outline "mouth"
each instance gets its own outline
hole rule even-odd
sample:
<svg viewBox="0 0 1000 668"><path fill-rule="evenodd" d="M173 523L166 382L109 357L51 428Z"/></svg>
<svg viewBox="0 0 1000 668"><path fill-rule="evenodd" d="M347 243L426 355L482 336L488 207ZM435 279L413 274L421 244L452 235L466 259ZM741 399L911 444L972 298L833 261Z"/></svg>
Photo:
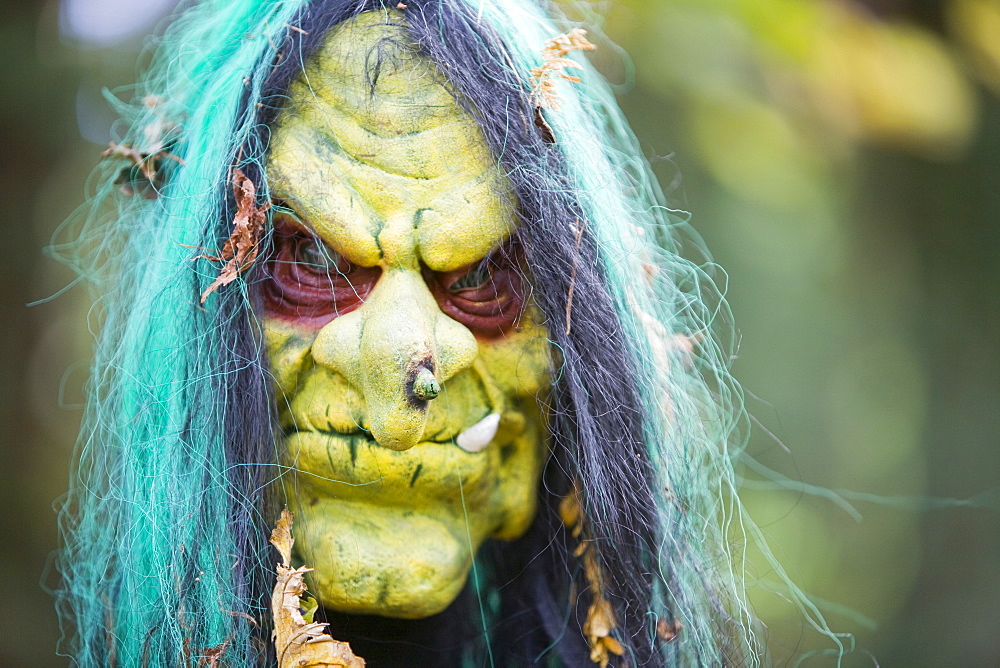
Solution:
<svg viewBox="0 0 1000 668"><path fill-rule="evenodd" d="M490 413L474 424L464 429L455 436L443 439L437 438L430 438L420 441L418 445L424 444L454 445L466 452L472 454L479 453L488 447L495 439L501 423L501 415L497 413ZM351 431L342 431L317 427L301 428L296 424L284 430L285 439L296 433L316 433L331 437L350 440L354 449L358 440L367 441L372 445L378 445L377 440L372 437L370 431L362 427Z"/></svg>
<svg viewBox="0 0 1000 668"><path fill-rule="evenodd" d="M516 446L517 438L524 428L524 418L516 412L503 415L491 413L452 437L436 440L433 435L407 450L397 451L381 446L368 431L357 429L349 433L303 425L285 430L283 463L295 471L298 483L307 496L332 495L342 500L353 500L382 505L409 505L421 498L437 502L460 502L463 494L467 502L488 492L498 484L498 477Z"/></svg>

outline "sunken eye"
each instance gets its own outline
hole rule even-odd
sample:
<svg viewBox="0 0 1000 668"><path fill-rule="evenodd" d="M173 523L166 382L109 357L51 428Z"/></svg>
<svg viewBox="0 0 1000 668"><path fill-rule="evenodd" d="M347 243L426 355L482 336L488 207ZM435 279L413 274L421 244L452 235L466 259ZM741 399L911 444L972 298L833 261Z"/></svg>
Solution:
<svg viewBox="0 0 1000 668"><path fill-rule="evenodd" d="M334 279L339 275L344 276L351 274L356 267L341 255L318 240L308 236L302 235L295 241L294 262L300 265L301 270L323 277Z"/></svg>
<svg viewBox="0 0 1000 668"><path fill-rule="evenodd" d="M263 306L269 315L295 321L310 327L320 327L339 315L350 312L361 305L379 278L382 270L377 267L362 267L352 263L297 224L286 221L276 223L274 234L274 249L265 266L265 280L262 285Z"/></svg>
<svg viewBox="0 0 1000 668"><path fill-rule="evenodd" d="M307 265L313 269L329 269L332 263L326 252L320 248L316 241L311 239L302 239L297 250L297 261ZM330 251L331 255L334 252Z"/></svg>
<svg viewBox="0 0 1000 668"><path fill-rule="evenodd" d="M488 263L484 261L469 269L467 273L450 284L448 288L450 292L455 293L459 292L463 290L481 288L485 286L487 282L491 280L492 276Z"/></svg>
<svg viewBox="0 0 1000 668"><path fill-rule="evenodd" d="M457 270L440 273L425 271L425 277L435 296L442 311L471 330L477 335L487 338L503 337L516 324L524 308L524 293L521 263L521 251L516 241L509 241L482 260Z"/></svg>

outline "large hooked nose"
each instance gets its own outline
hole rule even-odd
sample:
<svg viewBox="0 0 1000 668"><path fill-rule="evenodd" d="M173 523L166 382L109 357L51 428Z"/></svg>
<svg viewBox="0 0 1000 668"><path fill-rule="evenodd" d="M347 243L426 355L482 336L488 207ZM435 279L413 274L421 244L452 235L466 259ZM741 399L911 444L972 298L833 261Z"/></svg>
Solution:
<svg viewBox="0 0 1000 668"><path fill-rule="evenodd" d="M428 402L437 396L446 381L472 364L478 354L478 343L469 330L442 312L418 270L399 267L386 269L364 304L353 312L336 318L320 330L313 344L312 354L317 363L345 376L351 384L360 389L365 399L372 435L382 446L395 450L407 450L418 443L426 426Z"/></svg>

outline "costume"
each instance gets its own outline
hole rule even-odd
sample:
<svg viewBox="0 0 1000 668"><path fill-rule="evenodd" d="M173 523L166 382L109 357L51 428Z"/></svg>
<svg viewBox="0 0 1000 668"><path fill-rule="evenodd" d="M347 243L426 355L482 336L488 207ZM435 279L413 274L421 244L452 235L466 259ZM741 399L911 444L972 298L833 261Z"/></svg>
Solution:
<svg viewBox="0 0 1000 668"><path fill-rule="evenodd" d="M410 0L404 2L215 0L192 7L168 30L127 118L131 128L104 165L107 186L94 198L118 203L112 223L93 221L81 238L100 241L88 268L102 292L103 328L73 488L63 514L62 611L77 629L67 648L80 665L257 665L273 660L266 601L275 580L267 534L283 504L305 519L299 545L335 637L353 634L379 665L636 665L752 663L760 653L727 533L742 521L728 444L735 426L725 359L709 330L716 311L704 301L707 277L679 254L671 230L677 226L605 84L589 65L568 55L588 43L528 1Z"/></svg>

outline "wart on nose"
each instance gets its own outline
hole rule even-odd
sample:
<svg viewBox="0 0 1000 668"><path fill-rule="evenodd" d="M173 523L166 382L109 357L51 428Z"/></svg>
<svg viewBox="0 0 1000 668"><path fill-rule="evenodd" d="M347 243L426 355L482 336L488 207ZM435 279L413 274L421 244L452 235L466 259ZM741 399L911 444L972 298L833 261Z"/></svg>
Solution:
<svg viewBox="0 0 1000 668"><path fill-rule="evenodd" d="M429 365L423 365L414 370L408 382L407 393L412 402L414 401L424 403L435 398L439 395L441 389L438 381Z"/></svg>

